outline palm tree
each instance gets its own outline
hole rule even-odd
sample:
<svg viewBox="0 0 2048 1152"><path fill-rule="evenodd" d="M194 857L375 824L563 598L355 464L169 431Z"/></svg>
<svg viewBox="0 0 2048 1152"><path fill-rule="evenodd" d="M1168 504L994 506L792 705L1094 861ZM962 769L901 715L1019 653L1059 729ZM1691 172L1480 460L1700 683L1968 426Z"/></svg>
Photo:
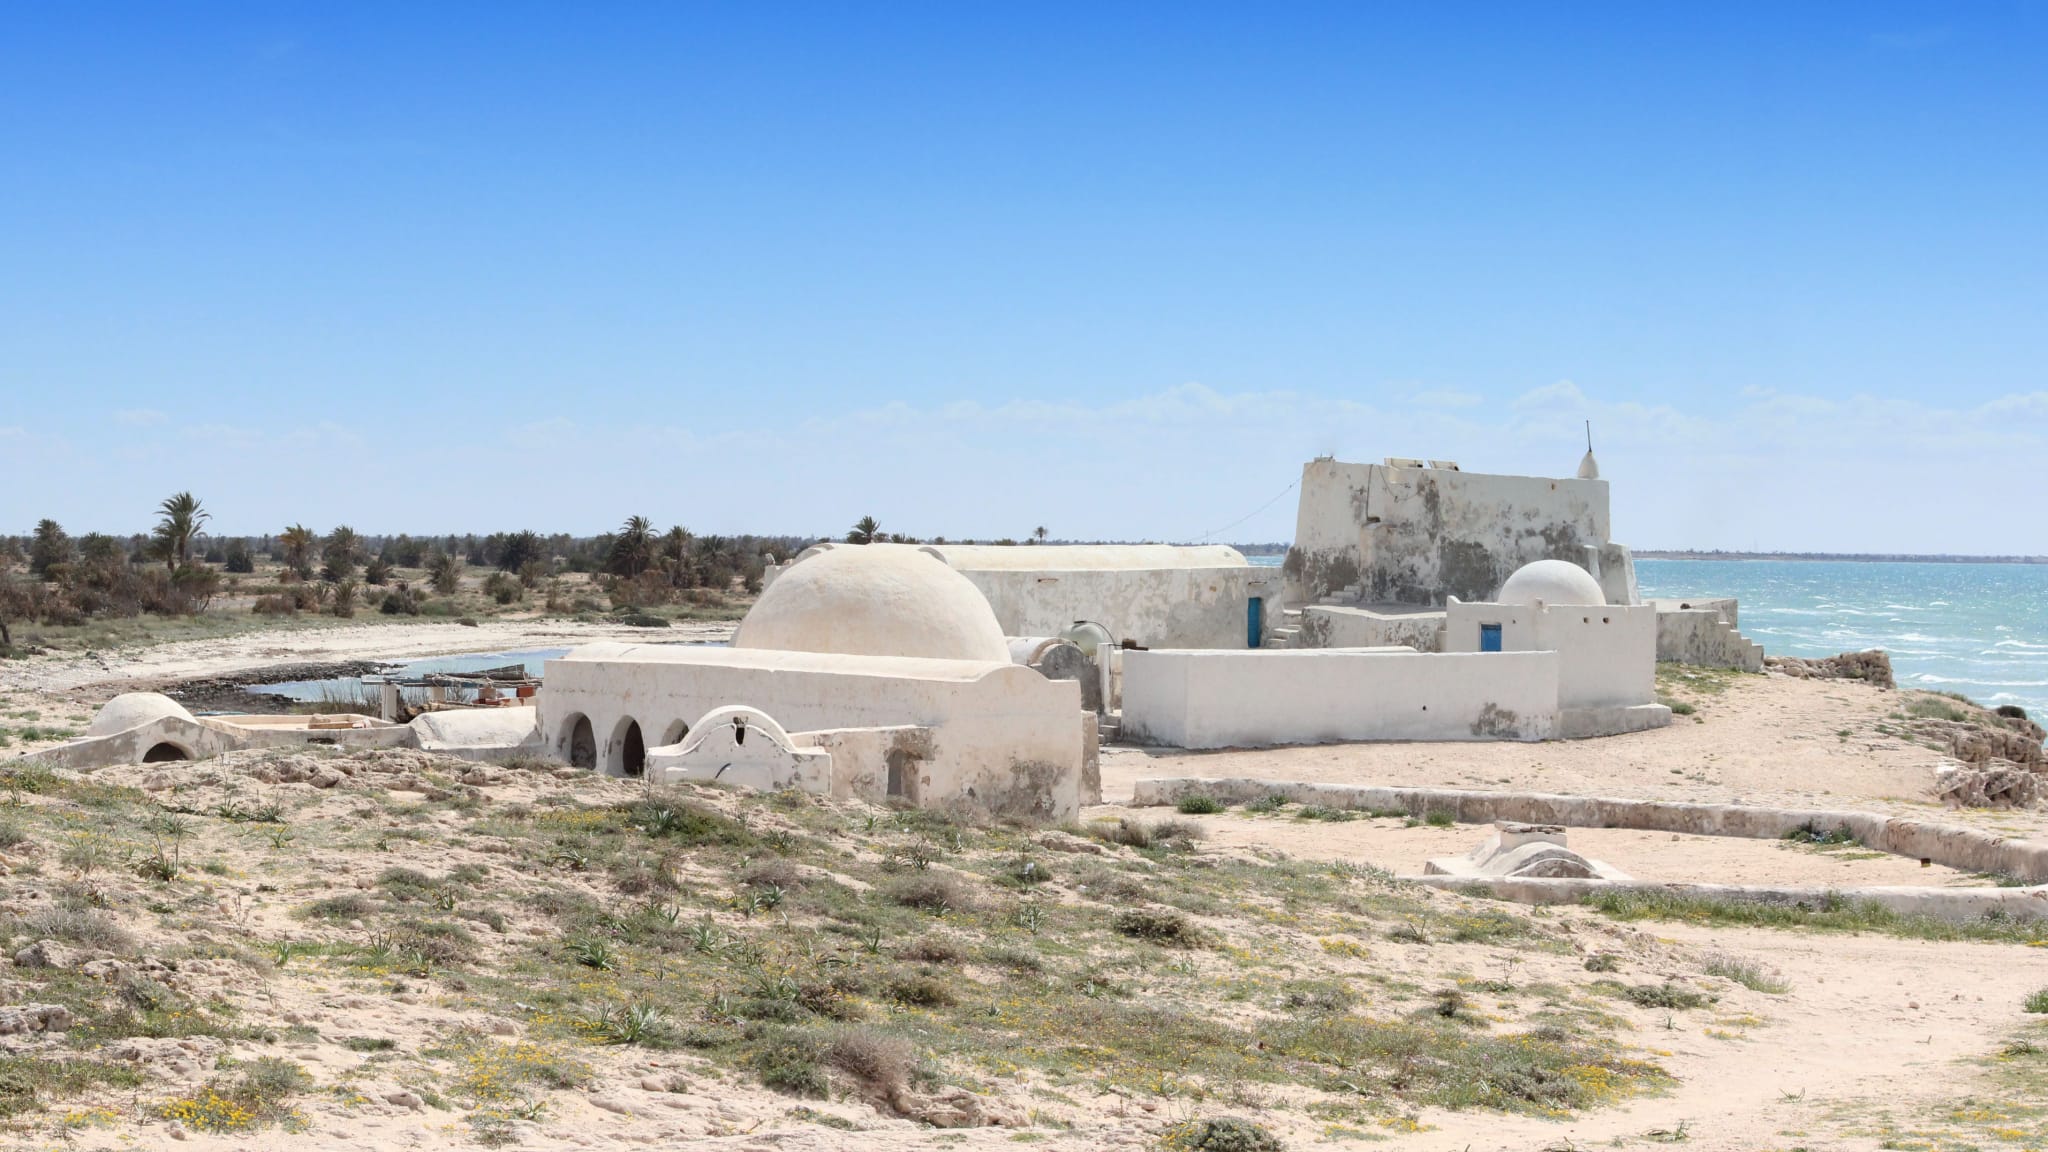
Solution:
<svg viewBox="0 0 2048 1152"><path fill-rule="evenodd" d="M672 527L662 539L660 547L660 557L669 575L671 586L681 588L689 582L690 568L688 561L692 536L684 527L678 525Z"/></svg>
<svg viewBox="0 0 2048 1152"><path fill-rule="evenodd" d="M1034 531L1033 536L1036 543L1043 545L1046 541L1048 537L1048 529L1043 526L1039 526Z"/></svg>
<svg viewBox="0 0 2048 1152"><path fill-rule="evenodd" d="M297 579L302 581L310 578L312 551L317 539L316 534L301 524L294 524L282 532L278 539L280 555L286 566Z"/></svg>
<svg viewBox="0 0 2048 1152"><path fill-rule="evenodd" d="M43 579L52 566L68 564L74 555L74 543L55 520L45 518L37 523L30 549L30 572L39 579Z"/></svg>
<svg viewBox="0 0 2048 1152"><path fill-rule="evenodd" d="M164 500L158 508L162 518L154 530L155 547L172 572L189 563L191 546L201 527L211 516L188 490Z"/></svg>
<svg viewBox="0 0 2048 1152"><path fill-rule="evenodd" d="M352 528L344 525L333 529L326 539L323 550L324 567L323 574L327 580L338 583L348 580L356 571L360 549L359 537Z"/></svg>
<svg viewBox="0 0 2048 1152"><path fill-rule="evenodd" d="M631 578L636 577L651 565L654 554L654 535L650 519L643 516L631 516L624 522L607 555L606 567L609 572Z"/></svg>
<svg viewBox="0 0 2048 1152"><path fill-rule="evenodd" d="M883 537L879 522L872 516L863 516L846 535L846 542L850 544L872 544Z"/></svg>

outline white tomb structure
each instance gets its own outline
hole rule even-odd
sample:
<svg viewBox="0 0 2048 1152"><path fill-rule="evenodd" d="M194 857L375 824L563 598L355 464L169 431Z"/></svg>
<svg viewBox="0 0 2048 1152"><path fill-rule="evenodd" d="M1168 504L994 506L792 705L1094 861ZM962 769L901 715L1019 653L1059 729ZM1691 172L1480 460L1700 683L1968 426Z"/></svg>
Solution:
<svg viewBox="0 0 2048 1152"><path fill-rule="evenodd" d="M1009 646L985 599L968 580L916 546L876 544L817 551L781 573L742 621L732 647L606 643L582 646L547 664L539 714L545 747L565 760L616 775L649 774L655 780L733 780L881 801L893 796L916 805L1046 820L1072 819L1080 805L1096 720L1082 709L1078 684L1050 679L1011 660Z"/></svg>
<svg viewBox="0 0 2048 1152"><path fill-rule="evenodd" d="M1136 651L1121 653L1122 733L1136 742L1192 748L1248 747L1375 740L1535 740L1608 735L1668 725L1672 712L1654 700L1656 608L1603 604L1600 586L1583 569L1562 560L1540 560L1515 571L1489 601L1472 604L1449 600L1445 652L1421 652L1398 646L1242 652Z"/></svg>

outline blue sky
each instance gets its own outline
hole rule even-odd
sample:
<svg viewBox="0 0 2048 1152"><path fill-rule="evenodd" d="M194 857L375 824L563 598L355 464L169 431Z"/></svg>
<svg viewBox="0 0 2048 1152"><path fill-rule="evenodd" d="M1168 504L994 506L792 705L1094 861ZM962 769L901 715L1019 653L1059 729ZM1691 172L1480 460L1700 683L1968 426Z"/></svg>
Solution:
<svg viewBox="0 0 2048 1152"><path fill-rule="evenodd" d="M140 530L162 494L192 487L228 532L348 522L364 530L600 530L637 511L704 531L835 532L862 513L917 534L1193 539L1246 516L1283 491L1310 455L1454 457L1475 470L1569 474L1590 417L1614 494L1616 537L1639 546L2048 553L2048 148L2048 8L2041 5L1494 5L302 5L8 5L0 36L0 532L52 515L75 529ZM1293 502L1283 497L1219 538L1288 539Z"/></svg>

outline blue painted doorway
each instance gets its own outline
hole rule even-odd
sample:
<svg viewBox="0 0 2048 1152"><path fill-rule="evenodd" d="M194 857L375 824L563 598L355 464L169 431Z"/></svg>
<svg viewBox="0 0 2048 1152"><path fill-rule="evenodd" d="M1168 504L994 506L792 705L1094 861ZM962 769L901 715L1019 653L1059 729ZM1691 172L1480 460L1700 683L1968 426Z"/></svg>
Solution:
<svg viewBox="0 0 2048 1152"><path fill-rule="evenodd" d="M1258 648L1262 646L1263 623L1263 600L1259 597L1250 597L1248 601L1247 624L1247 648Z"/></svg>

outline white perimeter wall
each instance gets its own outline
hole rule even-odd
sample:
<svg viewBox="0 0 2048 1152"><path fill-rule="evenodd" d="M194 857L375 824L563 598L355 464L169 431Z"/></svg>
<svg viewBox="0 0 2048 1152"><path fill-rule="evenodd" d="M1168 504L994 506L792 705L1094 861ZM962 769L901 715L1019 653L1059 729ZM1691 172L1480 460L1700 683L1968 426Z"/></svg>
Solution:
<svg viewBox="0 0 2048 1152"><path fill-rule="evenodd" d="M1453 655L1357 649L1223 652L1133 651L1123 653L1123 733L1139 743L1192 748L1246 747L1382 740L1544 739L1551 735L1558 708L1558 659L1551 652Z"/></svg>
<svg viewBox="0 0 2048 1152"><path fill-rule="evenodd" d="M1281 577L1276 568L1241 567L1103 570L960 570L987 598L1007 636L1056 636L1081 619L1103 624L1118 641L1128 639L1152 648L1245 649L1248 644L1248 600L1263 597L1262 632L1270 631L1280 613Z"/></svg>
<svg viewBox="0 0 2048 1152"><path fill-rule="evenodd" d="M929 757L916 770L911 798L928 807L963 806L994 814L1062 820L1076 815L1083 764L1079 686L1071 681L1049 681L1030 668L1006 664L719 648L601 644L581 647L564 658L547 661L540 707L542 734L548 754L566 762L576 719L589 718L601 770L614 771L627 721L638 722L647 748L675 742L687 726L719 706L744 705L765 712L787 731L915 725L933 729Z"/></svg>
<svg viewBox="0 0 2048 1152"><path fill-rule="evenodd" d="M1480 624L1501 623L1503 652L1486 656L1549 651L1559 655L1558 706L1563 710L1653 703L1658 632L1657 611L1652 606L1535 606L1484 603L1448 605L1445 652L1479 654Z"/></svg>

